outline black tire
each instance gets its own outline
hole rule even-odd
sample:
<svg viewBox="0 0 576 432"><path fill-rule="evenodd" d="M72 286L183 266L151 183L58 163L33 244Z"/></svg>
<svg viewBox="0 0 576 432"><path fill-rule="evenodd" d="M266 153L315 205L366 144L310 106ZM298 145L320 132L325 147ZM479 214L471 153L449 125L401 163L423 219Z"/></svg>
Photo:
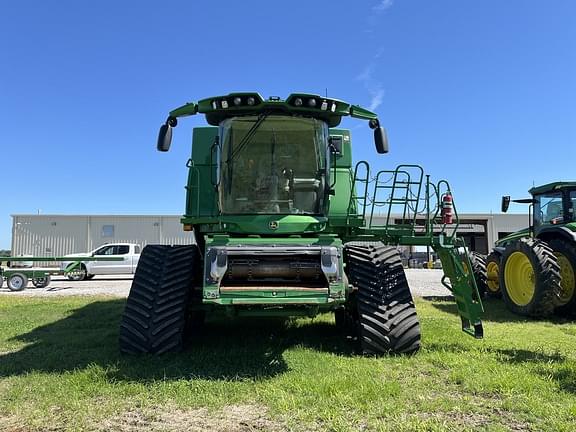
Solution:
<svg viewBox="0 0 576 432"><path fill-rule="evenodd" d="M85 278L86 280L90 280L94 278L96 276L93 274L86 274Z"/></svg>
<svg viewBox="0 0 576 432"><path fill-rule="evenodd" d="M524 238L511 243L506 248L502 256L500 272L500 285L504 302L512 312L522 315L534 317L546 317L551 315L558 304L558 300L561 289L560 284L560 269L557 259L552 250L545 242L530 238Z"/></svg>
<svg viewBox="0 0 576 432"><path fill-rule="evenodd" d="M87 271L85 265L81 264L80 268L76 270L74 270L66 275L69 281L81 281L85 280L87 275Z"/></svg>
<svg viewBox="0 0 576 432"><path fill-rule="evenodd" d="M480 298L484 298L488 288L487 287L486 259L484 255L473 251L468 254L472 266L472 270Z"/></svg>
<svg viewBox="0 0 576 432"><path fill-rule="evenodd" d="M347 304L348 315L354 319L359 343L359 349L363 354L378 355L389 353L400 353L404 354L415 353L420 347L420 329L415 307L404 272L400 255L396 249L379 243L350 243L345 246L346 271L348 279L354 290Z"/></svg>
<svg viewBox="0 0 576 432"><path fill-rule="evenodd" d="M555 238L548 241L548 245L552 248L558 260L560 266L561 282L560 304L554 312L559 315L572 315L576 314L576 244L560 238Z"/></svg>
<svg viewBox="0 0 576 432"><path fill-rule="evenodd" d="M10 290L15 292L18 291L23 291L27 286L28 282L28 278L25 274L21 273L14 273L7 278L7 285Z"/></svg>
<svg viewBox="0 0 576 432"><path fill-rule="evenodd" d="M51 279L50 275L45 275L47 276L34 278L32 280L32 284L37 288L43 288L47 287L50 283Z"/></svg>
<svg viewBox="0 0 576 432"><path fill-rule="evenodd" d="M201 268L198 264L199 256L196 246L178 246L148 245L142 251L122 318L120 330L120 350L125 353L150 353L159 354L178 351L183 348L186 332L190 327L190 315L188 310L193 288L195 273L201 272Z"/></svg>
<svg viewBox="0 0 576 432"><path fill-rule="evenodd" d="M488 297L498 298L502 297L500 286L500 278L499 278L501 262L501 257L499 253L491 252L486 259L487 286L486 292Z"/></svg>

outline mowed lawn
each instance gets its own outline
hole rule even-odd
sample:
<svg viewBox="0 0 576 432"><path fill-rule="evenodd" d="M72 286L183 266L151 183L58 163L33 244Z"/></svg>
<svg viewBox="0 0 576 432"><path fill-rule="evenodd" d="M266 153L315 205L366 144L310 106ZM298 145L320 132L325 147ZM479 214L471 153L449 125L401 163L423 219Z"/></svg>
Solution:
<svg viewBox="0 0 576 432"><path fill-rule="evenodd" d="M486 302L485 340L475 340L461 332L453 304L443 300L417 300L423 335L422 349L417 355L365 358L355 355L351 347L337 331L331 315L293 321L247 320L208 323L183 354L135 357L119 355L117 342L119 322L125 300L100 297L31 298L0 296L0 431L118 430L122 431L155 430L199 431L204 430L246 431L371 430L459 430L576 431L576 323L572 321L532 321L510 315L497 300Z"/></svg>

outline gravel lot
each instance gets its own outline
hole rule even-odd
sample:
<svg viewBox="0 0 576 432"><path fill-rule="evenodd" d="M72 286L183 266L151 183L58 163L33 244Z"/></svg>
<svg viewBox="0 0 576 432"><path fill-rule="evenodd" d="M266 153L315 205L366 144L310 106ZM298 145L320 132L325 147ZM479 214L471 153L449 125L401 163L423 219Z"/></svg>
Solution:
<svg viewBox="0 0 576 432"><path fill-rule="evenodd" d="M118 297L126 297L130 289L132 277L119 275L120 276L98 276L91 280L87 281L69 281L65 277L57 276L53 277L50 285L46 288L34 288L31 282L26 290L19 292L11 292L6 286L5 281L0 289L0 295L25 296L49 296L72 295L106 295ZM415 269L406 269L406 273L412 293L416 296L445 296L450 295L449 291L441 285L441 279L443 274L441 270Z"/></svg>

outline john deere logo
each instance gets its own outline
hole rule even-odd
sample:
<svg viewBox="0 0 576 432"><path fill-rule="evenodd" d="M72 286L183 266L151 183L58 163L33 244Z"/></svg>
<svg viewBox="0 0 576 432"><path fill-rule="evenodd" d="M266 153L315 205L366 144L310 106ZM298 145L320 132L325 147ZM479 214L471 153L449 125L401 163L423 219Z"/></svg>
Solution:
<svg viewBox="0 0 576 432"><path fill-rule="evenodd" d="M278 225L279 225L277 221L272 221L270 222L269 223L269 228L272 230L274 230L278 229Z"/></svg>

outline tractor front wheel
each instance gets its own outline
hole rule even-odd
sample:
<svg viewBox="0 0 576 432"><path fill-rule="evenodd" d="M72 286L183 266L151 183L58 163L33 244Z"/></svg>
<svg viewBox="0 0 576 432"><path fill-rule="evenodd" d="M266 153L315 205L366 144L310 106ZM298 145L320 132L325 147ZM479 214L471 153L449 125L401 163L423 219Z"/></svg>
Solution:
<svg viewBox="0 0 576 432"><path fill-rule="evenodd" d="M522 315L536 317L545 317L551 315L558 304L558 296L561 291L560 282L560 269L557 259L552 250L545 242L530 238L523 238L508 245L502 256L500 272L500 285L504 302L512 312Z"/></svg>
<svg viewBox="0 0 576 432"><path fill-rule="evenodd" d="M576 313L576 246L573 242L569 242L559 238L556 238L549 241L548 243L554 252L559 264L561 277L561 290L559 298L560 305L555 312L560 315L570 315Z"/></svg>
<svg viewBox="0 0 576 432"><path fill-rule="evenodd" d="M363 354L378 355L389 353L407 354L417 352L420 346L420 329L415 307L406 278L399 253L396 248L387 246L381 243L348 243L345 248L345 254L347 266L347 277L354 290L351 294L346 309L355 326L360 350Z"/></svg>
<svg viewBox="0 0 576 432"><path fill-rule="evenodd" d="M494 252L492 252L486 257L487 288L486 292L489 297L499 298L502 296L500 288L499 276L500 272L500 255Z"/></svg>

